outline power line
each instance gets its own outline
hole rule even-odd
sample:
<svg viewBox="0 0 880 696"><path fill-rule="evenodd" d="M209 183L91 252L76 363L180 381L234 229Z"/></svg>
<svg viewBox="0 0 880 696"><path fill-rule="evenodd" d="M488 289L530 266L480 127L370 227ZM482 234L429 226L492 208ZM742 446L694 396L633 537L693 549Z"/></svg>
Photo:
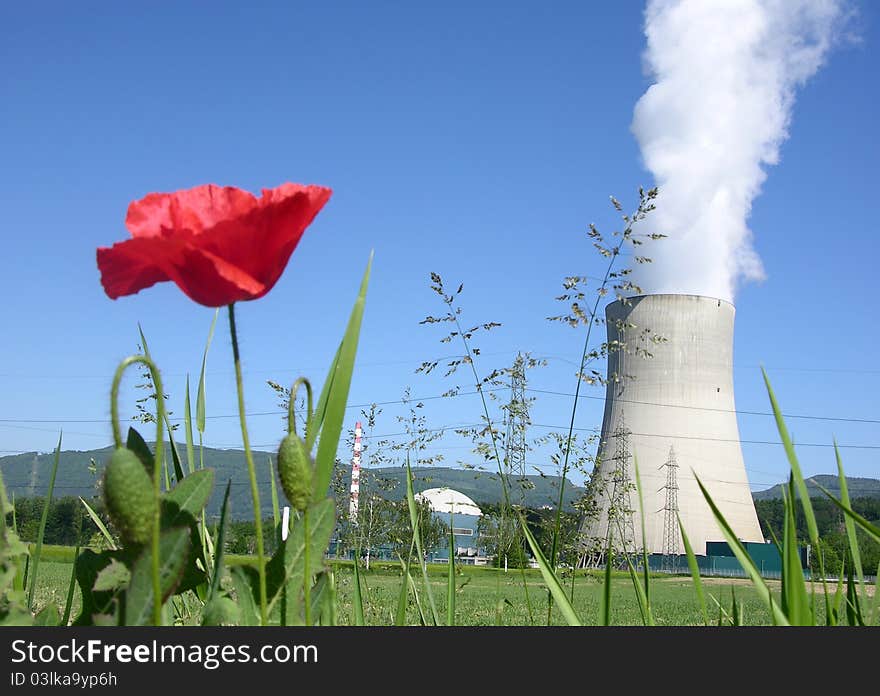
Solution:
<svg viewBox="0 0 880 696"><path fill-rule="evenodd" d="M734 443L753 444L776 445L781 445L782 443L778 441L731 439L705 437L647 433L633 433L631 434L646 437L670 438L702 441L725 442ZM837 444L836 447L843 449L859 449L880 450L880 445L859 445ZM794 447L814 447L833 448L836 444L818 443L811 443L795 442Z"/></svg>
<svg viewBox="0 0 880 696"><path fill-rule="evenodd" d="M497 387L497 388L451 393L406 399L346 405L346 410L356 408L368 408L374 405L379 406L411 403L485 393L506 390L508 387ZM111 420L106 418L98 419L56 418L52 419L0 419L0 424L36 423L49 424L80 423L110 424ZM285 415L288 411L281 409L270 411L244 413L246 417L278 416ZM211 420L239 418L239 414L206 415L206 420ZM119 419L122 422L135 422L137 418L132 417ZM169 418L169 422L184 422L183 416L176 418Z"/></svg>
<svg viewBox="0 0 880 696"><path fill-rule="evenodd" d="M501 391L507 387L495 388L443 394L377 402L350 404L345 409L368 408L373 405L382 406L451 398ZM726 409L646 401L620 398L620 402L668 408L672 408L769 417L776 417L772 412L737 409ZM61 418L47 419L20 419L0 419L0 426L5 425L32 423L45 424L83 423L110 424L110 419L97 419ZM782 413L782 418L870 424L880 424L880 419L873 419ZM573 393L526 387L526 391L543 394L573 398ZM282 416L287 412L278 408L277 410L245 413L246 417ZM205 416L207 420L214 420L239 418L239 414L218 414ZM605 397L581 394L577 398L605 401ZM168 419L172 422L184 422L184 417ZM120 419L125 422L135 422L136 418ZM90 433L71 433L94 436Z"/></svg>
<svg viewBox="0 0 880 696"><path fill-rule="evenodd" d="M0 373L0 378L47 380L74 379L99 379L104 380L108 378L108 374L85 374L75 375L66 373L53 375L48 374ZM281 373L301 373L312 370L325 369L326 367L305 366L300 368L286 368L254 370L243 369L243 377L262 376L268 376ZM358 362L358 368L396 365L417 365L420 361L416 359L404 359L392 361ZM234 376L234 367L229 369L209 370L205 372L205 376ZM516 349L501 351L481 352L481 356L491 356L516 354ZM186 372L162 372L163 378L190 376L194 373ZM433 359L439 361L461 358L460 354L437 357Z"/></svg>
<svg viewBox="0 0 880 696"><path fill-rule="evenodd" d="M724 442L746 444L769 445L777 446L783 444L779 441L724 438L717 438L698 436L675 435L666 433L648 433L632 432L631 435L644 437L669 438L698 441ZM851 444L839 443L835 444L802 442L794 442L795 447L807 447L851 449L880 450L880 445L870 444ZM435 428L424 428L422 432L434 432L484 427L485 423L451 425ZM531 423L531 427L544 428L563 431L569 426ZM372 438L380 438L397 437L411 434L403 432L373 435ZM596 433L600 431L596 428L574 427L575 431ZM275 447L279 443L263 443L252 445L252 448ZM206 441L205 446L221 447L220 443L213 445ZM31 450L15 450L15 452L25 453ZM240 444L236 444L232 447L239 448Z"/></svg>
<svg viewBox="0 0 880 696"><path fill-rule="evenodd" d="M754 415L775 417L775 413L763 411L755 411L736 409L726 409L644 401L620 398L618 402L654 406L666 408L678 408L691 410L708 411L724 413L734 413L744 415ZM880 419L871 419L836 417L781 413L782 417L793 419L803 419L874 424L880 424ZM527 387L527 391L572 398L576 395L572 393L544 390ZM578 398L604 401L606 397L580 394Z"/></svg>
<svg viewBox="0 0 880 696"><path fill-rule="evenodd" d="M809 372L813 373L817 372L838 373L865 374L880 374L880 370L870 369L842 368L809 367L771 366L756 364L732 364L733 369L744 370L756 370L763 369L769 372L789 371L794 372ZM568 363L576 367L580 367L578 363L561 356L551 355L542 355L537 359L550 359Z"/></svg>
<svg viewBox="0 0 880 696"><path fill-rule="evenodd" d="M744 370L753 370L764 369L768 371L781 372L835 373L880 375L880 370L871 369L818 367L771 366L755 364L733 364L733 369ZM99 379L107 380L108 374L35 374L8 372L2 372L0 378L13 379L53 380ZM282 373L300 373L311 370L323 369L323 367L307 366L300 368L284 368L257 370L244 369L243 374L247 378L255 375L266 376ZM422 360L414 358L390 361L358 362L358 367L376 367L398 365L417 365ZM577 362L561 356L545 354L536 358L564 362L579 367ZM206 371L206 376L234 376L233 368ZM484 357L502 355L515 355L519 349L506 350L480 353ZM163 372L163 377L184 377L195 373L186 372ZM433 358L438 361L460 358L461 354L456 354Z"/></svg>

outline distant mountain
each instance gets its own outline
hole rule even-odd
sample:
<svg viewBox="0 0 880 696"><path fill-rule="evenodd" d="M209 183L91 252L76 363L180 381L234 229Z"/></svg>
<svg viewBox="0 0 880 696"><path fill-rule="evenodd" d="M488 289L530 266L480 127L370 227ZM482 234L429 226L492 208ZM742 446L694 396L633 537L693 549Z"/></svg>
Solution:
<svg viewBox="0 0 880 696"><path fill-rule="evenodd" d="M499 474L483 471L442 467L413 468L414 489L416 493L429 488L450 487L468 496L480 505L498 504L504 499ZM557 507L561 477L528 475L524 480L511 480L511 500L516 503L521 488L525 506L535 508L546 506ZM381 491L383 482L387 482L390 488L383 496L396 501L406 496L406 470L402 467L361 469L361 485L372 485ZM584 489L567 480L564 493L564 507L570 509L573 503L583 495ZM345 478L347 486L350 481L350 471Z"/></svg>
<svg viewBox="0 0 880 696"><path fill-rule="evenodd" d="M880 479L846 477L847 487L850 498L868 497L873 498L880 498ZM816 475L805 480L810 497L826 497L814 483L817 483L837 497L840 493L839 478L834 475ZM765 490L753 493L753 500L764 500L782 498L783 484L779 484Z"/></svg>
<svg viewBox="0 0 880 696"><path fill-rule="evenodd" d="M233 519L250 519L252 506L244 451L204 448L204 465L215 470L215 487L207 508L209 515L219 515L226 484L230 480L230 514ZM443 467L413 468L414 488L416 492L435 487L451 487L467 495L480 505L500 503L503 495L498 475L481 471ZM102 472L113 451L112 446L96 450L60 452L54 497L79 496L88 500L96 495ZM43 496L47 491L54 458L53 453L30 453L0 457L0 469L8 494L17 498ZM406 491L405 469L401 467L361 468L361 496L365 497L372 489L390 500L403 499ZM559 495L560 476L527 476L522 486L525 504L530 507L555 506ZM270 459L274 464L275 452L254 451L262 512L265 517L271 516ZM568 481L565 487L564 503L567 509L583 494L583 489ZM334 478L346 495L350 485L350 466L339 466ZM178 445L181 456L185 458L184 448ZM280 504L284 505L283 496L279 488Z"/></svg>

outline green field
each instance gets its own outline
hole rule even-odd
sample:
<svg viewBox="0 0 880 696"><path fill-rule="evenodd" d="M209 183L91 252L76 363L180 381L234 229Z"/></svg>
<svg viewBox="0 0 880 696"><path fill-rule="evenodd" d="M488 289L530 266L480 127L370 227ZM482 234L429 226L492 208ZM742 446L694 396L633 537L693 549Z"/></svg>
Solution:
<svg viewBox="0 0 880 696"><path fill-rule="evenodd" d="M463 567L458 575L456 601L456 624L461 625L547 625L547 592L539 571L530 569L523 572L518 570L503 571L487 568ZM660 625L702 625L702 620L691 578L687 576L651 578L651 600L656 622ZM399 593L401 581L400 574L390 569L382 569L361 575L367 587L365 602L367 624L390 624ZM748 581L736 579L717 581L712 578L706 588L729 612L732 590L743 607L745 624L770 625L768 613ZM579 573L575 579L573 608L586 624L599 624L603 577L601 573ZM637 600L629 575L621 574L613 577L611 622L615 625L643 625ZM340 600L339 623L354 623L351 605L352 572L347 568L340 568L338 574ZM446 609L446 566L434 566L429 575L435 602L442 622ZM406 620L413 625L419 623L418 612L411 601ZM551 624L560 626L567 624L554 605L551 614ZM420 601L427 615L428 601L420 587ZM565 582L567 593L571 590L570 577ZM717 615L717 608L710 598L709 603Z"/></svg>
<svg viewBox="0 0 880 696"><path fill-rule="evenodd" d="M456 625L547 625L547 593L539 572L533 569L504 571L486 567L463 566L457 570ZM702 620L691 578L687 576L653 576L651 583L651 603L657 625L672 626L702 625ZM369 572L362 571L365 617L368 625L392 625L403 579L399 568L389 564L374 564ZM712 596L729 614L734 593L746 625L770 625L770 616L748 581L737 579L703 578L711 617L717 621L719 609ZM34 606L38 609L53 601L63 611L70 579L72 548L46 547L39 567ZM579 572L575 578L573 607L586 624L597 624L602 600L602 574ZM613 577L611 622L615 625L641 625L642 621L636 596L629 575L620 574ZM330 561L330 566L336 570L338 619L340 625L354 624L353 597L353 572L351 563ZM442 565L429 566L429 577L435 604L443 624L446 614L447 568ZM188 610L187 604L194 609L199 604L195 601L176 603L179 623L194 623L197 612ZM407 611L407 625L418 625L420 620L418 608L410 592ZM426 617L430 617L429 602L420 579L416 578L419 602ZM80 607L79 587L74 590L71 616L75 619ZM550 616L552 625L566 625L554 605ZM566 593L571 592L571 579L569 575L565 580ZM779 584L771 581L770 588L778 595ZM249 559L232 557L231 561L241 563Z"/></svg>

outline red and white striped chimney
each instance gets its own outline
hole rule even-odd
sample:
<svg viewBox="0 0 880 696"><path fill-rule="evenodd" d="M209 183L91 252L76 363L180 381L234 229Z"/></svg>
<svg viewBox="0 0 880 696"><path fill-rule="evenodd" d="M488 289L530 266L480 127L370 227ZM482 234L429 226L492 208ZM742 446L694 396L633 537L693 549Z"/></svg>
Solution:
<svg viewBox="0 0 880 696"><path fill-rule="evenodd" d="M351 478L349 515L353 524L357 524L358 509L359 503L359 483L361 452L361 443L362 431L361 422L356 422Z"/></svg>

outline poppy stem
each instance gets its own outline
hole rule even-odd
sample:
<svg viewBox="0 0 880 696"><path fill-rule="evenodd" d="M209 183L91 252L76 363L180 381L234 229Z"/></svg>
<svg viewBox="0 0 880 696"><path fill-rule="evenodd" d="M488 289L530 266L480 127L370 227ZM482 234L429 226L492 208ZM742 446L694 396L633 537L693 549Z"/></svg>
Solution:
<svg viewBox="0 0 880 696"><path fill-rule="evenodd" d="M261 512L255 467L250 447L245 415L242 375L234 312L234 303L229 303L228 310L237 388L239 415L253 501L258 563L259 588L261 625L268 625L267 605L266 572Z"/></svg>
<svg viewBox="0 0 880 696"><path fill-rule="evenodd" d="M306 626L312 626L311 615L311 600L310 596L311 578L310 552L311 541L309 528L308 507L303 512L303 521L305 541L304 550L304 583L303 587L304 591L304 602L305 622Z"/></svg>
<svg viewBox="0 0 880 696"><path fill-rule="evenodd" d="M307 437L307 433L311 422L313 410L312 393L312 389L309 381L304 377L300 377L293 384L288 402L288 432L291 434L296 434L295 399L298 389L301 384L305 385L307 393L307 401L305 421L306 425L304 430L303 437Z"/></svg>

